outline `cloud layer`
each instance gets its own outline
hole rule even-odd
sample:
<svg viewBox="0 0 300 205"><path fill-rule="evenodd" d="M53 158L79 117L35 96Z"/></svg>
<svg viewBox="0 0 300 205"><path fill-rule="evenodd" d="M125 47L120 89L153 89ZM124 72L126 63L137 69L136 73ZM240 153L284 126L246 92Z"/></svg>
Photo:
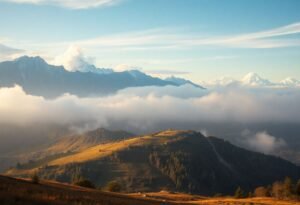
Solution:
<svg viewBox="0 0 300 205"><path fill-rule="evenodd" d="M277 137L271 135L266 131L257 132L257 133L253 135L247 130L245 130L242 134L242 135L244 138L245 142L244 142L247 146L253 150L260 152L262 152L268 154L274 153L277 149L278 150L288 145L286 143L283 139L279 138L275 138Z"/></svg>
<svg viewBox="0 0 300 205"><path fill-rule="evenodd" d="M128 50L170 49L178 49L205 46L232 47L230 48L270 48L291 47L300 46L300 40L297 38L291 38L288 36L300 33L300 25L299 21L294 23L271 29L249 33L227 36L204 36L200 33L195 35L195 34L182 33L176 30L160 29L155 29L136 32L126 33L115 35L105 36L101 36L94 38L77 41L75 43L83 47L120 48Z"/></svg>
<svg viewBox="0 0 300 205"><path fill-rule="evenodd" d="M75 126L80 125L92 128L109 126L113 127L115 123L122 126L123 129L128 129L142 131L147 131L153 129L158 125L173 122L177 124L187 125L191 123L211 122L216 123L228 122L237 123L260 123L269 122L300 123L300 94L299 89L293 89L286 91L282 91L267 90L263 92L254 92L246 90L233 90L213 92L202 92L195 88L189 85L178 87L148 87L143 89L137 88L132 88L126 89L113 96L93 98L80 98L66 94L54 100L48 100L41 97L27 95L19 86L11 88L0 88L0 123L17 124L52 123L57 123L62 125Z"/></svg>

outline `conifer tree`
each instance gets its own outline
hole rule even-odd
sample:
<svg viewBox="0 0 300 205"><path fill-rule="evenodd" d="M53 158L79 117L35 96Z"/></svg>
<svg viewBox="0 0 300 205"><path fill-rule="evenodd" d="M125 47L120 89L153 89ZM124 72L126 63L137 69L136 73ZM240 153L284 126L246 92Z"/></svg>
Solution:
<svg viewBox="0 0 300 205"><path fill-rule="evenodd" d="M238 187L235 192L234 197L237 198L243 198L244 197L244 193L242 189L240 188L242 187Z"/></svg>
<svg viewBox="0 0 300 205"><path fill-rule="evenodd" d="M296 195L300 196L300 179L299 179L296 185L296 191L295 189Z"/></svg>
<svg viewBox="0 0 300 205"><path fill-rule="evenodd" d="M284 181L283 182L283 197L287 198L291 197L291 196L293 193L293 186L292 181L290 177L286 177Z"/></svg>

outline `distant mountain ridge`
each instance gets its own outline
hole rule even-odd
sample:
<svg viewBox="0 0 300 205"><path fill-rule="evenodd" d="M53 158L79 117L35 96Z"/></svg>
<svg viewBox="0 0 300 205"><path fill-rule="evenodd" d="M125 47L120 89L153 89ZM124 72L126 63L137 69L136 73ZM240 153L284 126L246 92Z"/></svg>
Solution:
<svg viewBox="0 0 300 205"><path fill-rule="evenodd" d="M295 86L299 86L300 85L300 81L294 78L289 77L281 81L280 82L281 85L290 86L294 87Z"/></svg>
<svg viewBox="0 0 300 205"><path fill-rule="evenodd" d="M49 98L57 97L65 93L68 93L76 95L80 97L84 97L104 95L108 95L116 92L121 89L129 87L152 86L165 86L169 85L174 86L180 86L179 84L153 77L139 71L134 71L114 72L109 69L96 69L93 65L91 71L97 70L97 72L70 72L66 70L61 66L54 66L47 63L41 57L32 57L24 56L12 61L8 61L0 63L0 87L11 87L17 84L23 87L24 91L29 94L43 96Z"/></svg>
<svg viewBox="0 0 300 205"><path fill-rule="evenodd" d="M241 81L241 82L243 85L254 86L270 86L274 84L270 82L270 81L259 76L258 74L252 72L250 73L249 73L245 76L243 78Z"/></svg>
<svg viewBox="0 0 300 205"><path fill-rule="evenodd" d="M71 153L54 158L38 162L34 162L9 170L7 174L15 176L30 176L33 172L37 172L42 178L48 179L52 179L64 182L70 182L74 176L79 174L93 181L96 185L103 186L112 180L116 180L120 182L124 190L129 192L148 191L159 191L164 189L209 195L217 193L232 194L239 185L245 190L250 190L257 186L266 185L289 176L295 179L300 178L300 168L289 162L279 158L246 150L235 146L224 140L213 137L204 137L200 132L190 131L167 130L161 132L127 139L110 143L101 144L76 152Z"/></svg>
<svg viewBox="0 0 300 205"><path fill-rule="evenodd" d="M192 82L192 81L181 78L175 77L176 76L172 76L167 78L164 80L175 83L179 85L183 85L188 84L192 85L198 88L205 89L205 88L199 85Z"/></svg>
<svg viewBox="0 0 300 205"><path fill-rule="evenodd" d="M271 82L271 81L267 79L262 77L256 73L251 72L247 74L244 77L239 80L237 80L231 77L225 76L227 77L222 77L210 82L204 83L203 84L209 87L229 87L234 86L253 87L255 88L264 87L274 88L279 87L286 87L291 88L300 87L300 81L294 78L289 77L279 82Z"/></svg>

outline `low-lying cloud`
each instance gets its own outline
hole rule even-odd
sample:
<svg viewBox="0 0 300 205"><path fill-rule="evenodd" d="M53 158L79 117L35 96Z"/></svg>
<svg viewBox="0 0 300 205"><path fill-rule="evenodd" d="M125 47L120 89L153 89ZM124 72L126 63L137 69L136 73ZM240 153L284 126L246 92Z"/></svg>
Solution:
<svg viewBox="0 0 300 205"><path fill-rule="evenodd" d="M80 126L87 128L106 127L108 126L113 127L115 122L123 128L140 131L147 131L165 123L173 122L177 124L187 125L191 123L211 122L216 123L228 122L237 123L270 123L274 122L279 123L300 123L300 93L298 89L292 89L284 91L271 90L262 92L254 92L247 90L236 90L204 92L189 85L178 87L161 87L131 88L123 90L113 96L90 98L80 98L67 94L55 99L45 99L41 97L28 95L18 86L0 89L0 123L17 124L24 125L38 123L54 123L71 127ZM264 140L269 138L258 135L257 140Z"/></svg>
<svg viewBox="0 0 300 205"><path fill-rule="evenodd" d="M244 132L245 141L247 146L253 150L269 154L274 152L275 151L280 149L281 148L286 146L287 145L285 141L283 139L273 136L266 131L263 131L259 132L255 133L257 134L251 135L250 133Z"/></svg>

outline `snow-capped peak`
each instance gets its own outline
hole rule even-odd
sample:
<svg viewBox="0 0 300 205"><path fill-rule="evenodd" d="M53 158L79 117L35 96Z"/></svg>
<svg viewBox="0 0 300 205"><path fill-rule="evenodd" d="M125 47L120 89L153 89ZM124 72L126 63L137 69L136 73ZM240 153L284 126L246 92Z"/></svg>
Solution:
<svg viewBox="0 0 300 205"><path fill-rule="evenodd" d="M298 86L300 85L300 81L294 78L289 77L285 79L281 81L280 80L280 84L284 86L289 86L293 87L294 86Z"/></svg>
<svg viewBox="0 0 300 205"><path fill-rule="evenodd" d="M245 76L242 78L241 82L243 85L250 86L269 86L273 84L270 81L259 76L258 74L252 72L250 73L249 73Z"/></svg>
<svg viewBox="0 0 300 205"><path fill-rule="evenodd" d="M225 88L232 87L242 87L257 88L261 87L270 88L292 88L292 87L296 88L300 88L300 80L290 77L287 78L279 82L273 82L269 80L264 78L253 72L251 72L246 75L240 80L235 80L234 78L230 77L227 76L218 78L218 79L206 82L204 81L202 84L209 88L218 88L227 87Z"/></svg>

